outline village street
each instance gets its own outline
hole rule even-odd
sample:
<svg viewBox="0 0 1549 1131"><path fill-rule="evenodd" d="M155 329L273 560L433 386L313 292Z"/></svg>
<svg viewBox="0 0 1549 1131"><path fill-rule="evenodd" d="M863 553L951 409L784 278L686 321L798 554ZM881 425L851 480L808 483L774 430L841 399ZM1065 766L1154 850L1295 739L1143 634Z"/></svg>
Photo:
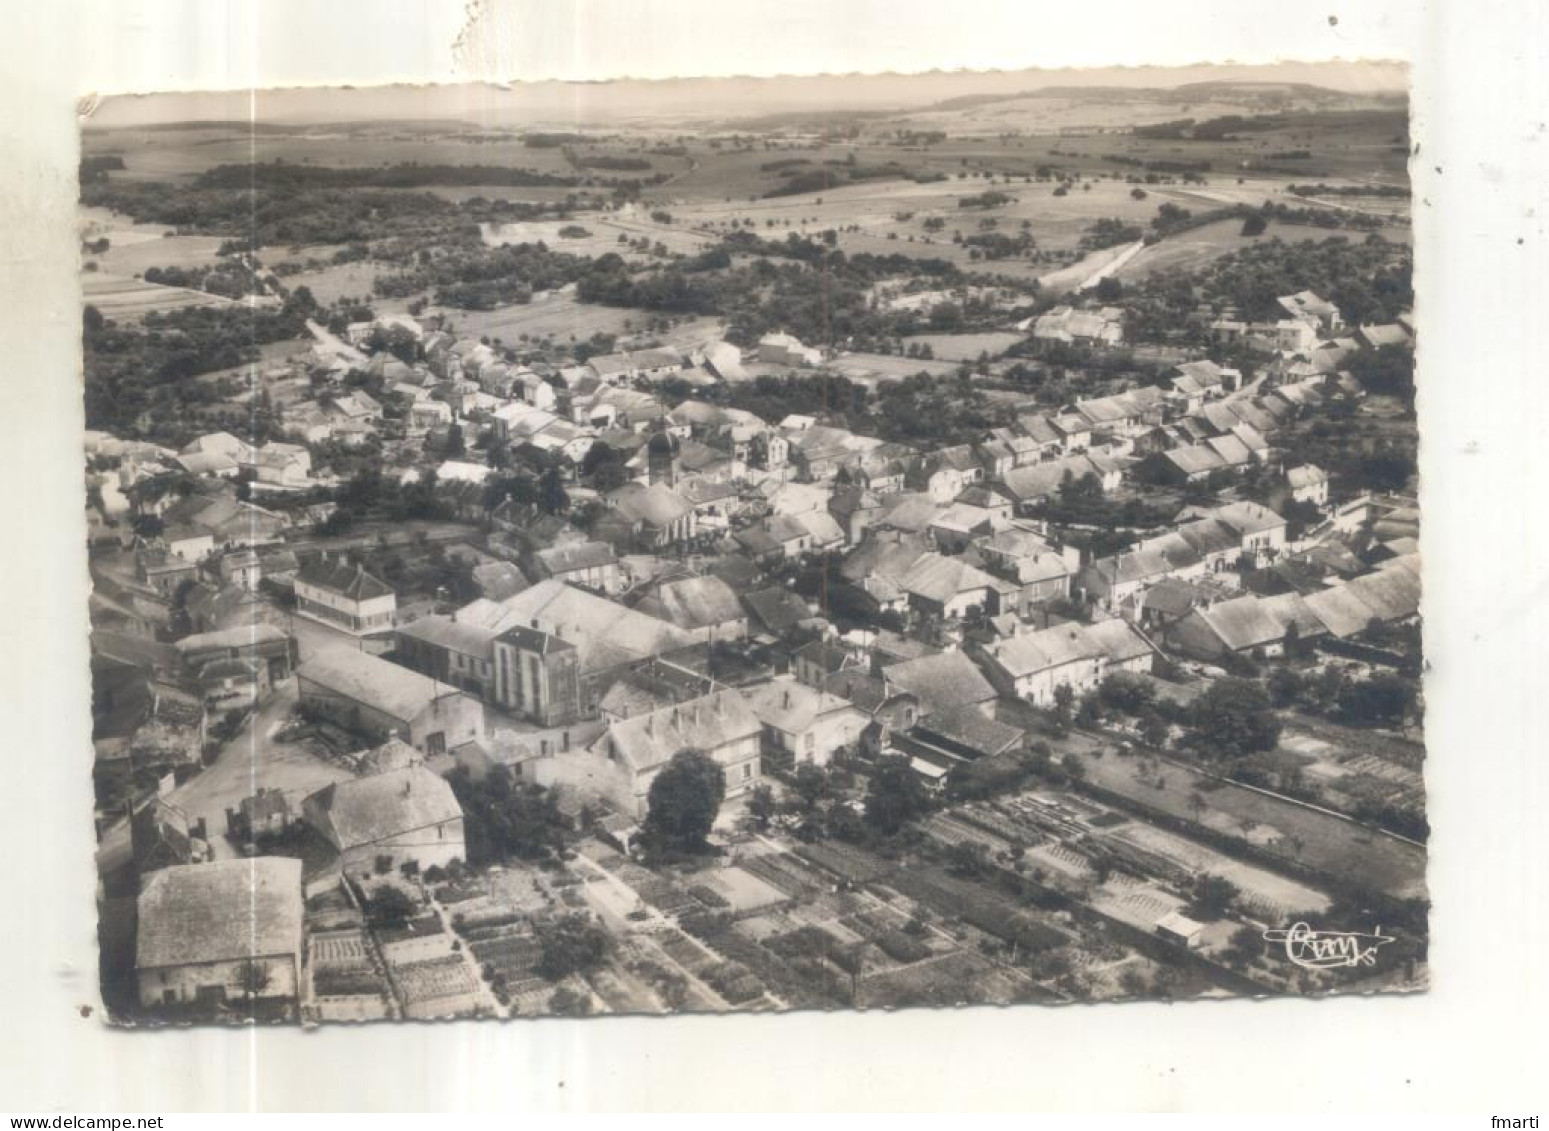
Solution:
<svg viewBox="0 0 1549 1131"><path fill-rule="evenodd" d="M296 686L294 677L278 685L273 696L249 719L243 730L224 746L214 762L168 795L167 800L185 813L192 825L204 818L214 860L237 856L237 848L225 837L227 808L233 809L260 788L280 788L296 811L305 797L327 785L353 776L346 767L316 758L305 743L288 744L275 741L274 736L289 718L296 703ZM129 827L123 821L103 838L98 857L115 859L129 850Z"/></svg>

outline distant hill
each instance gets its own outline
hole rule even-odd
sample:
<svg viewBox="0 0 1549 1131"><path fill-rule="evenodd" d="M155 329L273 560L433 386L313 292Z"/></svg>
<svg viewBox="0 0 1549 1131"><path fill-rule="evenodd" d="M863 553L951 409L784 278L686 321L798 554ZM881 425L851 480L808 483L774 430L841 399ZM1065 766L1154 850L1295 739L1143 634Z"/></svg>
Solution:
<svg viewBox="0 0 1549 1131"><path fill-rule="evenodd" d="M1113 103L1186 101L1207 96L1229 104L1251 105L1272 97L1311 103L1344 97L1367 98L1404 91L1408 72L1401 63L1288 63L1271 66L1112 67L1086 70L946 71L905 74L698 78L574 83L554 82L259 91L257 112L263 121L300 123L461 120L487 128L503 126L575 126L585 123L653 124L755 121L783 114L973 112L1007 101L1061 98ZM249 91L110 97L95 106L88 128L194 121L241 123L251 107Z"/></svg>

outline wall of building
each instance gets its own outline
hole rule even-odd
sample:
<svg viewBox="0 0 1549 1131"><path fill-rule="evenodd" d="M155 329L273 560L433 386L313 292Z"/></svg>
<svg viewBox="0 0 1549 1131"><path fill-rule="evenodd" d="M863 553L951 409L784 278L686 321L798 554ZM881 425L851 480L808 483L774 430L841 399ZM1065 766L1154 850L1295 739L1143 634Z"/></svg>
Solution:
<svg viewBox="0 0 1549 1131"><path fill-rule="evenodd" d="M1169 627L1166 631L1166 638L1170 647L1188 656L1208 660L1217 658L1227 651L1226 645L1196 610Z"/></svg>
<svg viewBox="0 0 1549 1131"><path fill-rule="evenodd" d="M1057 687L1069 685L1077 696L1096 689L1101 683L1106 673L1107 665L1102 659L1070 662L1013 678L1003 673L1002 678L1011 684L1017 696L1037 706L1050 707L1054 706Z"/></svg>
<svg viewBox="0 0 1549 1131"><path fill-rule="evenodd" d="M242 982L248 960L236 959L222 962L191 964L168 968L140 970L138 976L141 1005L150 1008L166 1004L191 1005L198 1003L201 990L218 989L227 1000L241 1000L247 996ZM298 995L299 953L282 953L255 957L253 962L269 970L269 985L257 996L261 999L295 1000Z"/></svg>
<svg viewBox="0 0 1549 1131"><path fill-rule="evenodd" d="M353 846L341 853L340 864L343 871L350 876L362 877L376 874L378 857L391 857L391 871L396 872L404 862L413 861L423 870L432 866L447 867L453 859L466 861L466 850L463 818L456 818L428 828L408 831L364 845Z"/></svg>
<svg viewBox="0 0 1549 1131"><path fill-rule="evenodd" d="M322 714L339 725L352 730L385 737L393 736L410 742L410 727L407 721L392 716L349 698L340 695L328 688L298 676L298 694L301 705Z"/></svg>
<svg viewBox="0 0 1549 1131"><path fill-rule="evenodd" d="M391 593L359 602L351 600L335 592L307 583L298 577L294 585L298 611L336 624L353 632L367 632L384 631L393 627L396 610L396 595Z"/></svg>
<svg viewBox="0 0 1549 1131"><path fill-rule="evenodd" d="M462 693L438 697L410 721L407 741L416 748L427 753L445 752L468 742L482 740L485 736L485 720L483 703ZM441 742L435 741L439 734Z"/></svg>

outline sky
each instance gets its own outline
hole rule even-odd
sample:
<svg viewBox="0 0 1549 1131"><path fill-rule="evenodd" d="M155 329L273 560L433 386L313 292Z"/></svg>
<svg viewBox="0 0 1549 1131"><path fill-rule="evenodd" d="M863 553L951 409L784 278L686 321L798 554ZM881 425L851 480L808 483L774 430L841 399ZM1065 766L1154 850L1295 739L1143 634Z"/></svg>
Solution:
<svg viewBox="0 0 1549 1131"><path fill-rule="evenodd" d="M347 87L114 96L97 102L88 126L100 128L198 120L313 123L381 119L463 119L489 125L724 120L790 111L911 109L966 95L1015 93L1051 87L1112 86L1129 88L1166 87L1209 81L1306 83L1354 93L1402 92L1407 86L1407 68L1399 63L1332 62L1181 67L1124 67L1076 70L937 71L910 75L895 74L761 78L737 77L591 82L550 81L508 84L402 85L361 88Z"/></svg>

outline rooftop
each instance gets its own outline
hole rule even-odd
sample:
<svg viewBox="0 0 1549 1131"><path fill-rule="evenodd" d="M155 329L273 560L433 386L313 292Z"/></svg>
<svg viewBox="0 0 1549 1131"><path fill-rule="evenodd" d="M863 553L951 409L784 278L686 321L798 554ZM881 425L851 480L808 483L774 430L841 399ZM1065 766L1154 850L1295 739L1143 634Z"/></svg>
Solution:
<svg viewBox="0 0 1549 1131"><path fill-rule="evenodd" d="M293 858L259 857L170 867L154 872L146 881L138 901L137 965L141 970L299 954L302 942L302 861Z"/></svg>
<svg viewBox="0 0 1549 1131"><path fill-rule="evenodd" d="M395 594L393 589L357 564L344 561L316 558L302 565L296 576L296 582L327 590L354 601L363 601Z"/></svg>
<svg viewBox="0 0 1549 1131"><path fill-rule="evenodd" d="M298 678L325 688L344 698L355 701L380 711L387 716L407 722L416 717L437 698L460 694L449 686L394 663L345 646L318 652L298 669Z"/></svg>
<svg viewBox="0 0 1549 1131"><path fill-rule="evenodd" d="M722 690L711 695L614 722L602 742L610 744L613 751L638 773L654 770L664 765L679 751L690 748L711 752L730 743L757 737L761 731L761 724L739 692L731 690Z"/></svg>
<svg viewBox="0 0 1549 1131"><path fill-rule="evenodd" d="M884 669L885 678L900 688L913 694L932 712L965 705L976 705L990 702L997 698L997 692L972 661L960 651L939 653L891 665Z"/></svg>
<svg viewBox="0 0 1549 1131"><path fill-rule="evenodd" d="M340 851L372 844L406 833L429 828L464 816L448 782L418 763L400 769L331 784L308 799L309 807L323 815L325 827L321 830Z"/></svg>

